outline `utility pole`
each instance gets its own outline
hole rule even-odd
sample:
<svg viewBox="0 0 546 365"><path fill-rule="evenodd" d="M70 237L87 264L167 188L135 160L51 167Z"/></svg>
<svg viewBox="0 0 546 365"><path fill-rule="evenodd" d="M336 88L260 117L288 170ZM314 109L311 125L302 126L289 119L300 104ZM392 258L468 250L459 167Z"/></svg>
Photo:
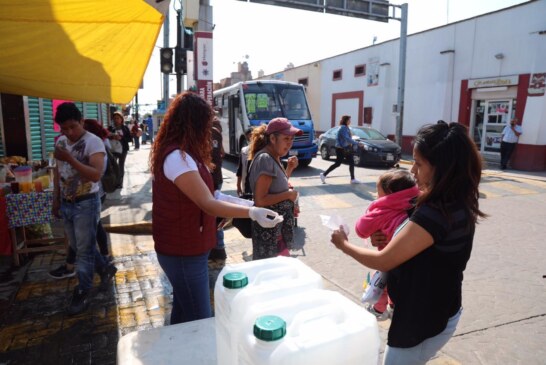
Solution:
<svg viewBox="0 0 546 365"><path fill-rule="evenodd" d="M402 148L403 127L404 105L405 79L406 58L407 30L408 4L406 3L399 6L401 10L401 15L400 19L394 18L401 21L400 40L399 63L399 73L398 88L397 105L396 128L396 141Z"/></svg>
<svg viewBox="0 0 546 365"><path fill-rule="evenodd" d="M168 108L169 102L169 74L164 73L163 76L163 100L165 112ZM163 29L163 38L164 48L168 48L169 46L169 12L167 11L165 18Z"/></svg>
<svg viewBox="0 0 546 365"><path fill-rule="evenodd" d="M182 54L184 47L184 37L182 37L183 28L182 17L182 8L176 10L177 14L177 43L175 51L175 65L181 62L180 57ZM180 94L182 92L183 74L181 68L175 66L175 69L177 81L177 94Z"/></svg>

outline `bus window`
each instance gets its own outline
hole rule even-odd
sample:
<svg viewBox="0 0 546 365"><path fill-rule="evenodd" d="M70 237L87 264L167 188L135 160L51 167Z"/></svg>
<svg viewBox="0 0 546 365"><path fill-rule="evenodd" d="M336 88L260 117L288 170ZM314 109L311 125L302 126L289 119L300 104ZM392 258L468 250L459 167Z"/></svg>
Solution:
<svg viewBox="0 0 546 365"><path fill-rule="evenodd" d="M307 106L303 92L300 90L286 90L282 98L285 114L288 119L310 119L308 113Z"/></svg>

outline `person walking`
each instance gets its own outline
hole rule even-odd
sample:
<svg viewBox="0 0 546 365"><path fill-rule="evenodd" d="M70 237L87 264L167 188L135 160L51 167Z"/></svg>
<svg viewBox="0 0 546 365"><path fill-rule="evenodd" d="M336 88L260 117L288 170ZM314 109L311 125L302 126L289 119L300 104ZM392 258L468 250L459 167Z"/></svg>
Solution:
<svg viewBox="0 0 546 365"><path fill-rule="evenodd" d="M471 255L477 220L487 216L479 208L479 186L482 170L481 157L465 126L457 123L441 123L422 127L415 136L413 153L414 163L411 169L421 193L417 200L414 212L397 230L393 238L383 250L375 251L351 244L341 227L332 234L331 240L337 248L367 267L388 273L387 286L394 305L392 321L389 329L383 364L424 364L436 354L453 336L462 313L462 290L463 272ZM380 233L371 241L375 245L385 245L386 236Z"/></svg>
<svg viewBox="0 0 546 365"><path fill-rule="evenodd" d="M510 122L510 124L505 126L502 132L501 141L501 151L500 149L501 157L501 169L504 170L506 169L520 136L522 134L522 130L521 126L517 124L519 119L513 118Z"/></svg>
<svg viewBox="0 0 546 365"><path fill-rule="evenodd" d="M125 169L125 163L129 148L129 144L132 140L131 133L128 127L124 123L124 117L122 113L118 112L113 112L113 125L109 128L110 134L108 137L110 141L112 154L116 157L120 173L120 182L119 186L120 190L123 186L123 180Z"/></svg>
<svg viewBox="0 0 546 365"><path fill-rule="evenodd" d="M289 187L288 179L298 164L297 156L289 157L286 171L281 163L280 158L287 155L292 146L295 135L302 135L302 131L296 128L285 118L274 118L266 125L254 128L252 135L252 141L249 148L249 158L252 162L249 171L249 181L254 200L256 206L266 207L282 215L284 219L282 223L274 227L266 228L253 224L252 229L253 260L263 259L277 256L282 253L287 256L288 249L292 246L295 222L294 213L298 195L297 191Z"/></svg>
<svg viewBox="0 0 546 365"><path fill-rule="evenodd" d="M135 119L133 124L131 128L131 135L133 139L134 146L134 150L139 150L140 146L140 138L142 135L142 130L138 121L138 119Z"/></svg>
<svg viewBox="0 0 546 365"><path fill-rule="evenodd" d="M75 250L69 245L66 262L48 273L51 278L58 279L62 279L72 277L76 274L75 270L76 254ZM107 137L110 133L95 119L84 119L84 129L92 133L98 137L103 141L106 150L112 149ZM109 252L108 241L108 237L100 219L99 220L97 226L96 235L97 243L100 253L104 258L105 262L109 263L111 258ZM100 288L103 290L107 289L107 285L109 284L109 277L115 275L117 268L111 264L107 264L108 269L106 270L98 271L101 278L101 284ZM101 204L101 209L106 197L106 194L102 188L101 182L99 180L99 196ZM106 167L106 154L105 156L104 170Z"/></svg>
<svg viewBox="0 0 546 365"><path fill-rule="evenodd" d="M241 197L245 196L249 197L252 193L248 183L247 175L249 164L248 156L249 152L249 145L242 147L240 154L238 165L236 172L237 182L236 181L237 189L237 194ZM245 132L246 141L250 144L252 136L252 128L248 128Z"/></svg>
<svg viewBox="0 0 546 365"><path fill-rule="evenodd" d="M78 284L74 289L73 295L67 312L72 315L83 312L88 308L95 267L102 272L106 273L105 281L111 280L115 273L96 249L97 235L97 227L100 217L99 182L104 169L105 149L104 144L99 137L85 130L83 126L82 114L75 104L70 102L65 102L58 106L55 116L55 121L61 128L62 135L58 140L55 147L54 156L58 162L54 172L54 195L52 207L52 213L57 217L62 217L65 230L71 247L76 253L76 263Z"/></svg>
<svg viewBox="0 0 546 365"><path fill-rule="evenodd" d="M336 152L336 161L323 173L319 175L322 183L324 184L327 176L329 173L340 166L345 158L347 158L349 165L349 170L351 179L350 184L359 184L362 182L355 178L354 169L354 161L353 156L355 148L362 147L362 144L357 142L352 138L352 134L349 127L351 123L351 117L348 115L343 115L341 118L339 123L340 127L337 134L335 146Z"/></svg>
<svg viewBox="0 0 546 365"><path fill-rule="evenodd" d="M192 92L184 92L176 97L169 107L151 149L150 158L150 170L153 174L152 185L152 218L154 223L152 229L155 250L159 263L173 287L173 301L170 323L174 324L212 317L209 292L208 258L209 252L216 244L216 217L237 218L249 218L262 226L270 228L275 226L283 219L278 214L268 209L238 205L215 199L213 192L213 185L211 155L211 133L214 111L204 98Z"/></svg>

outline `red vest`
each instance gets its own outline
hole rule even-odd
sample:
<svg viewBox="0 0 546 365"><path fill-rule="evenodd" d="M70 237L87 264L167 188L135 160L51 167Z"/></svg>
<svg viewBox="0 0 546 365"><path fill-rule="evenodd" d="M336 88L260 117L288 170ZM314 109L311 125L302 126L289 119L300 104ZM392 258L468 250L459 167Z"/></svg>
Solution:
<svg viewBox="0 0 546 365"><path fill-rule="evenodd" d="M152 229L156 252L166 255L175 256L191 256L203 254L216 245L216 218L205 213L183 193L179 190L177 186L164 175L162 166L167 155L179 147L170 145L158 161L161 165L160 171L153 177L152 188L152 200L153 204L152 213ZM211 174L207 167L199 161L195 160L201 177L209 189L213 194L213 182Z"/></svg>

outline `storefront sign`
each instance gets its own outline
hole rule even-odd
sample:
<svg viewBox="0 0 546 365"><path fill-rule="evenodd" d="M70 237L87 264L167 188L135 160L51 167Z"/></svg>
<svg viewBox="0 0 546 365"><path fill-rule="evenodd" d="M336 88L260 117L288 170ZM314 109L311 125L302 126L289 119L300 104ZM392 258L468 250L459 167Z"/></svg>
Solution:
<svg viewBox="0 0 546 365"><path fill-rule="evenodd" d="M506 86L517 85L519 81L519 75L514 75L512 76L508 76L493 78L473 79L469 80L468 87L469 89L476 88L497 87L502 86Z"/></svg>
<svg viewBox="0 0 546 365"><path fill-rule="evenodd" d="M198 93L212 105L212 101L213 63L213 53L212 32L205 32L199 31L194 34L196 44L196 48L194 56L194 61L196 70L195 74Z"/></svg>
<svg viewBox="0 0 546 365"><path fill-rule="evenodd" d="M545 94L546 84L546 73L535 73L531 75L528 91L529 96L541 96Z"/></svg>

